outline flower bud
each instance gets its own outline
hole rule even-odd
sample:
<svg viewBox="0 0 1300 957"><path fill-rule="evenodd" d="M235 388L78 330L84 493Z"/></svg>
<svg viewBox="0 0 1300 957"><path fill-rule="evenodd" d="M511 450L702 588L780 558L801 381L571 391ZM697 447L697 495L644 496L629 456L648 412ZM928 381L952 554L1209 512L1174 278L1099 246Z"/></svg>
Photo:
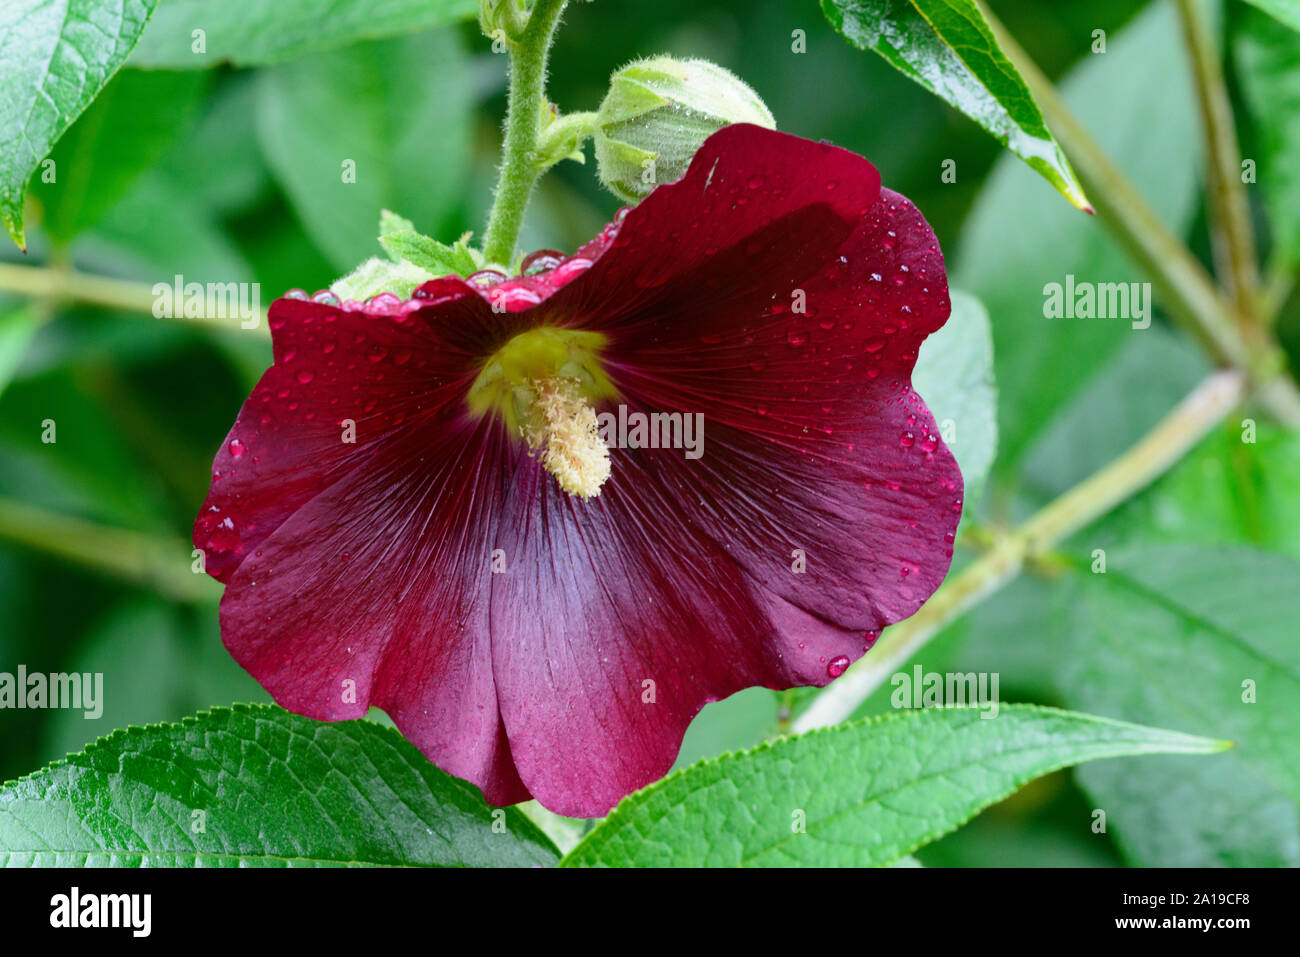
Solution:
<svg viewBox="0 0 1300 957"><path fill-rule="evenodd" d="M594 140L600 180L625 202L637 203L658 184L676 181L683 175L696 151L709 136L730 123L745 122L775 129L773 115L751 87L726 70L705 60L656 57L634 62L613 73L609 90L598 112Z"/></svg>

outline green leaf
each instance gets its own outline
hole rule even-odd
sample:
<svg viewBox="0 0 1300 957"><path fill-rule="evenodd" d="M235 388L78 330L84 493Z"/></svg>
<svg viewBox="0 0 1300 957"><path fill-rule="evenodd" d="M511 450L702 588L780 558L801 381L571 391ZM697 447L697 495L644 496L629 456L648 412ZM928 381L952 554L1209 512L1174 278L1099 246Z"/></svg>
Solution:
<svg viewBox="0 0 1300 957"><path fill-rule="evenodd" d="M160 8L132 58L132 66L177 69L201 69L226 61L243 67L269 64L370 40L421 31L478 15L477 0L353 0L324 6L317 0L168 0Z"/></svg>
<svg viewBox="0 0 1300 957"><path fill-rule="evenodd" d="M1225 743L1031 705L1004 705L992 720L982 719L980 709L934 709L900 712L770 742L757 748L696 764L626 798L561 863L566 866L861 866L889 864L956 827L1033 778L1068 765L1104 757L1158 753L1204 754L1224 749Z"/></svg>
<svg viewBox="0 0 1300 957"><path fill-rule="evenodd" d="M1236 36L1235 49L1243 96L1251 111L1258 134L1255 178L1265 199L1276 253L1286 267L1300 266L1300 182L1294 173L1300 165L1300 33L1285 29L1265 16L1253 13L1244 17ZM1291 9L1293 17L1300 22L1300 3Z"/></svg>
<svg viewBox="0 0 1300 957"><path fill-rule="evenodd" d="M1300 434L1249 419L1231 421L1207 439L1148 493L1130 502L1109 517L1104 527L1119 543L1127 545L1195 542L1201 545L1255 545L1300 560L1300 539L1294 532L1300 525Z"/></svg>
<svg viewBox="0 0 1300 957"><path fill-rule="evenodd" d="M515 808L495 816L506 824L504 832L494 832L494 814L474 787L439 771L395 731L365 720L323 724L265 705L240 705L199 714L180 723L120 730L66 759L0 789L0 864L83 866L523 866L553 863L558 855L547 838Z"/></svg>
<svg viewBox="0 0 1300 957"><path fill-rule="evenodd" d="M419 233L412 229L408 229L382 235L379 242L395 263L405 261L422 269L434 276L456 275L467 276L478 268L473 252L468 244L470 234L466 233L452 245L446 245Z"/></svg>
<svg viewBox="0 0 1300 957"><path fill-rule="evenodd" d="M5 68L0 75L0 219L16 245L25 249L23 204L27 180L62 134L91 102L135 46L157 0L122 0L113 4L92 0L66 0L56 3L40 0L8 0L0 9L0 49L5 50Z"/></svg>
<svg viewBox="0 0 1300 957"><path fill-rule="evenodd" d="M1022 459L1019 476L1025 490L1042 503L1061 494L1125 452L1161 420L1205 378L1213 368L1200 349L1181 334L1155 325L1129 338L1103 369L1075 386L1077 394L1044 425Z"/></svg>
<svg viewBox="0 0 1300 957"><path fill-rule="evenodd" d="M424 233L434 234L462 200L469 148L470 94L462 50L455 35L442 30L436 34L361 45L268 70L262 78L258 107L258 137L274 174L313 241L340 271L350 270L374 252L374 225L383 209L402 209Z"/></svg>
<svg viewBox="0 0 1300 957"><path fill-rule="evenodd" d="M1066 157L1052 136L1025 82L1000 48L974 0L821 0L823 11L833 27L857 48L876 52L897 69L975 121L1051 183L1077 208L1090 210L1090 205Z"/></svg>
<svg viewBox="0 0 1300 957"><path fill-rule="evenodd" d="M158 534L170 531L161 498L160 478L143 467L123 441L112 411L87 390L88 375L82 369L58 368L12 382L0 400L0 494L29 506L40 506L65 515L87 518L99 524ZM30 350L34 361L50 339L57 339L61 322L57 320L46 325L39 342ZM55 424L55 442L42 442L46 419ZM187 561L188 549L177 560ZM83 542L66 542L73 549Z"/></svg>
<svg viewBox="0 0 1300 957"><path fill-rule="evenodd" d="M271 186L270 172L256 144L256 110L259 85L256 72L226 74L220 79L193 129L178 141L163 161L162 168L175 180L185 183L187 195L193 203L200 203L222 218L233 218L249 212L258 200L266 196Z"/></svg>
<svg viewBox="0 0 1300 957"><path fill-rule="evenodd" d="M16 372L24 357L27 347L41 324L39 315L26 305L5 304L0 306L0 394L2 394Z"/></svg>
<svg viewBox="0 0 1300 957"><path fill-rule="evenodd" d="M1300 486L1300 435L1258 422L1253 443L1243 442L1243 419L1225 423L1147 491L1122 506L1067 545L1068 552L1090 563L1092 550L1193 542L1202 545L1254 545L1300 558L1300 544L1292 530L1300 525L1300 504L1293 491ZM1148 349L1135 342L1057 419L1025 461L1024 470L1035 500L1054 498L1127 448L1204 378L1210 367L1201 353L1177 336L1153 328ZM937 666L927 662L927 670L1000 670L1003 688L1044 700L1063 700L1056 676L1062 661L1076 654L1070 632L1079 604L1070 580L1023 576L964 617L969 633L957 660ZM1085 701L1069 701L1072 706L1085 707Z"/></svg>
<svg viewBox="0 0 1300 957"><path fill-rule="evenodd" d="M269 697L226 651L221 642L214 603L182 608L152 597L133 596L122 601L88 627L68 656L45 666L66 672L103 674L104 691L93 710L65 708L52 711L46 724L41 754L32 764L61 758L117 728L181 720L194 712L232 701L270 702ZM29 672L39 665L29 662Z"/></svg>
<svg viewBox="0 0 1300 957"><path fill-rule="evenodd" d="M977 296L994 318L994 359L999 392L999 473L1011 474L1030 443L1091 377L1107 365L1126 343L1150 335L1123 319L1051 319L1044 317L1044 287L1049 283L1064 284L1069 273L1082 282L1136 282L1144 279L1094 217L1076 217L1017 163L1007 157L1000 160L975 205L961 237L951 282ZM1175 233L1183 233L1195 212L1199 131L1190 83L1149 83L1150 76L1186 76L1188 69L1172 5L1154 4L1111 40L1106 54L1092 56L1068 74L1060 89L1071 109Z"/></svg>
<svg viewBox="0 0 1300 957"><path fill-rule="evenodd" d="M1294 30L1300 31L1300 4L1293 0L1247 0L1253 5L1268 13L1278 21L1290 27Z"/></svg>
<svg viewBox="0 0 1300 957"><path fill-rule="evenodd" d="M1071 601L1073 620L1058 662L1059 682L1069 704L1130 720L1159 723L1232 738L1237 745L1214 769L1192 761L1136 762L1125 767L1083 769L1079 780L1108 817L1108 826L1122 849L1136 864L1169 866L1295 866L1300 863L1300 654L1295 638L1295 595L1300 576L1300 562L1241 546L1158 545L1108 552L1105 574L1078 573Z"/></svg>
<svg viewBox="0 0 1300 957"><path fill-rule="evenodd" d="M952 313L947 323L922 344L912 379L914 388L934 414L942 435L951 435L949 445L957 459L965 484L965 500L973 505L978 501L985 480L996 453L997 437L997 391L994 383L992 335L988 314L976 298L954 289L951 293Z"/></svg>
<svg viewBox="0 0 1300 957"><path fill-rule="evenodd" d="M125 70L119 73L59 142L49 158L55 162L53 182L46 182L43 174L33 186L31 195L44 207L43 226L60 246L97 222L126 193L138 176L160 159L168 147L188 128L208 84L204 74Z"/></svg>
<svg viewBox="0 0 1300 957"><path fill-rule="evenodd" d="M92 234L97 243L104 244L121 253L124 261L115 265L142 282L170 282L177 273L193 281L242 282L252 280L252 271L239 250L212 215L190 191L187 182L160 170L150 170L138 179L126 194L93 229Z"/></svg>
<svg viewBox="0 0 1300 957"><path fill-rule="evenodd" d="M380 214L379 237L381 245L386 237L396 234L409 231L415 231L414 222L385 208Z"/></svg>

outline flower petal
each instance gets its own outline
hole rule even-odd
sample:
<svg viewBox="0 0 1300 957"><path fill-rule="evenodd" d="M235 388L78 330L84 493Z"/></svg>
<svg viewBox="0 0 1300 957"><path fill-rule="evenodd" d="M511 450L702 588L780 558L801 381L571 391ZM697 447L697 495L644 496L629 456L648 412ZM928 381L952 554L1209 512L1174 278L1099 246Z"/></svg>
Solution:
<svg viewBox="0 0 1300 957"><path fill-rule="evenodd" d="M495 526L505 493L500 462L506 443L504 432L487 422L417 429L382 446L371 460L310 500L246 557L231 578L221 605L222 632L228 650L284 708L324 721L363 717L369 706L383 707L405 736L444 770L479 784L489 802L506 805L529 797L515 771L500 718L492 672L488 597Z"/></svg>
<svg viewBox="0 0 1300 957"><path fill-rule="evenodd" d="M420 287L421 300L355 309L281 300L271 307L277 359L246 404L215 465L213 489L194 531L214 575L229 582L221 611L226 646L281 704L303 714L334 721L382 706L417 747L443 768L478 783L494 804L536 797L557 812L592 817L669 769L688 724L703 705L749 686L823 685L866 650L878 629L915 611L945 575L961 504L961 475L909 380L919 343L948 317L943 261L930 228L906 200L884 190L870 163L841 149L739 125L711 136L682 181L659 189L575 257L542 276L484 288L449 277ZM627 412L703 414L704 458L686 458L682 448L617 448L612 477L595 501L569 499L498 421L470 419L464 400L480 362L517 332L548 322L605 332L604 363ZM339 437L345 420L357 426L355 445Z"/></svg>
<svg viewBox="0 0 1300 957"><path fill-rule="evenodd" d="M671 766L688 723L704 704L749 686L825 685L867 650L882 627L913 614L946 575L961 509L962 477L928 410L908 384L919 344L949 316L943 260L933 233L912 204L886 190L880 200L816 272L799 277L799 300L792 299L790 273L774 269L749 277L749 293L718 304L705 297L642 298L637 306L655 321L620 322L607 359L626 414L702 413L706 435L702 459L687 460L682 449L616 449L611 479L595 502L575 504L528 464L516 476L500 532L519 536L507 553L518 572L493 581L493 661L506 728L521 777L544 805L572 816L602 814L623 795L654 780Z"/></svg>
<svg viewBox="0 0 1300 957"><path fill-rule="evenodd" d="M389 316L344 309L318 302L285 298L274 301L269 313L275 361L255 387L214 459L212 487L194 525L194 544L205 552L206 571L227 582L242 560L297 509L346 474L358 469L407 417L449 407L468 363L464 354L444 353L433 347L432 316L442 317L441 326L456 328L469 316L488 312L481 299L462 283L455 295ZM355 427L355 441L348 441L349 422Z"/></svg>
<svg viewBox="0 0 1300 957"><path fill-rule="evenodd" d="M657 188L638 206L628 211L612 239L599 242L594 265L537 307L562 322L602 331L620 340L638 329L652 335L656 325L678 301L688 301L700 308L744 309L756 290L772 287L774 277L805 277L825 264L879 197L880 175L868 161L848 150L747 124L735 124L715 133L701 146L683 179Z"/></svg>
<svg viewBox="0 0 1300 957"><path fill-rule="evenodd" d="M582 504L566 496L534 460L520 459L499 531L507 559L507 573L494 576L492 595L492 660L502 712L518 769L529 790L548 809L570 816L601 816L623 796L663 775L671 767L686 728L703 704L754 684L785 684L778 659L766 651L766 623L742 571L723 545L691 528L697 500L676 496L676 484L655 467L678 471L667 453L622 462L598 498Z"/></svg>
<svg viewBox="0 0 1300 957"><path fill-rule="evenodd" d="M611 379L629 401L652 411L702 414L707 438L700 495L714 506L697 520L701 530L730 543L747 570L787 605L772 609L782 620L802 609L800 633L808 640L820 621L870 632L913 613L946 576L962 502L962 477L925 404L909 385L920 343L947 319L950 307L942 256L932 231L910 201L885 189L880 200L827 265L761 310L700 308L680 301L652 331L632 332L611 349ZM807 562L806 574L790 575L791 554L799 548Z"/></svg>

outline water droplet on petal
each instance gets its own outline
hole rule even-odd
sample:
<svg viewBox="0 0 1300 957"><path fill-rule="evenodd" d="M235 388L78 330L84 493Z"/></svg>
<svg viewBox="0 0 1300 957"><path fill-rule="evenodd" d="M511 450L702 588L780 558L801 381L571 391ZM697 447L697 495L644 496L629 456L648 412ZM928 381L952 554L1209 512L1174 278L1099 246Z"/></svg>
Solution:
<svg viewBox="0 0 1300 957"><path fill-rule="evenodd" d="M466 277L466 282L480 288L485 288L496 284L508 278L504 273L498 270L490 269L484 269L475 272Z"/></svg>
<svg viewBox="0 0 1300 957"><path fill-rule="evenodd" d="M850 664L850 659L846 656L841 655L834 658L827 664L827 673L829 677L833 679L837 678L843 674Z"/></svg>
<svg viewBox="0 0 1300 957"><path fill-rule="evenodd" d="M564 255L556 250L542 249L527 256L520 262L520 275L530 276L553 269L561 264L564 260Z"/></svg>
<svg viewBox="0 0 1300 957"><path fill-rule="evenodd" d="M238 546L240 542L239 535L231 518L227 517L219 522L210 534L208 541L208 547L217 551L228 551Z"/></svg>

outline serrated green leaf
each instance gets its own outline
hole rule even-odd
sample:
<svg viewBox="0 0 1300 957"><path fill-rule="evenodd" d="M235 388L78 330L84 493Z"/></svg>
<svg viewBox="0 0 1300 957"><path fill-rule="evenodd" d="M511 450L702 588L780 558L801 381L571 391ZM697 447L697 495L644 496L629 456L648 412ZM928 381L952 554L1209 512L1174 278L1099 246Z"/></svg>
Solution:
<svg viewBox="0 0 1300 957"><path fill-rule="evenodd" d="M920 846L948 832L1035 777L1072 764L1105 757L1159 753L1206 754L1226 747L1223 742L1030 705L1003 705L994 719L982 719L980 709L937 709L900 712L770 742L757 748L696 764L626 798L562 861L563 866L692 866L885 865L899 860Z"/></svg>
<svg viewBox="0 0 1300 957"><path fill-rule="evenodd" d="M507 825L501 834L493 831L494 815L474 787L441 772L392 729L365 720L320 724L269 705L241 705L202 713L181 723L119 730L79 753L0 789L0 864L11 866L524 866L553 864L558 855L547 838L515 808L496 816Z"/></svg>
<svg viewBox="0 0 1300 957"><path fill-rule="evenodd" d="M14 243L25 249L23 205L27 180L61 135L92 101L134 48L155 6L156 0L129 0L108 4L93 0L66 0L57 4L46 0L8 0L0 9L0 48L5 51L4 71L0 71L0 218Z"/></svg>
<svg viewBox="0 0 1300 957"><path fill-rule="evenodd" d="M988 314L978 300L954 289L951 293L952 313L946 324L924 342L920 350L912 379L914 389L926 402L940 427L940 433L951 435L950 447L957 459L965 484L965 500L973 505L978 501L985 480L996 453L997 439L997 391L994 383L992 334Z"/></svg>
<svg viewBox="0 0 1300 957"><path fill-rule="evenodd" d="M258 138L273 173L314 243L340 271L351 269L374 251L374 225L382 209L399 209L426 233L435 234L461 202L469 152L470 92L460 40L448 30L434 34L359 45L263 71L258 92Z"/></svg>
<svg viewBox="0 0 1300 957"><path fill-rule="evenodd" d="M1003 52L973 0L822 0L822 9L832 26L857 48L876 52L894 67L978 123L1047 180L1074 206L1085 210L1091 207L1066 157L1048 129L1041 112L1021 76Z"/></svg>
<svg viewBox="0 0 1300 957"><path fill-rule="evenodd" d="M203 69L225 61L242 67L269 64L366 41L417 32L478 15L477 0L353 0L324 7L317 0L169 0L160 8L132 58L132 66L177 69Z"/></svg>
<svg viewBox="0 0 1300 957"><path fill-rule="evenodd" d="M1152 329L1134 329L1126 319L1049 319L1044 316L1044 287L1050 283L1064 284L1069 273L1082 283L1137 283L1146 279L1093 217L1077 217L1009 156L997 163L962 232L952 275L952 284L975 294L993 317L994 357L999 393L999 449L996 471L1009 474L1044 427L1128 342L1148 336ZM1060 89L1070 108L1171 229L1180 234L1195 215L1199 130L1191 83L1148 83L1151 76L1185 76L1189 70L1172 5L1156 4L1110 38L1106 54L1090 57L1066 76Z"/></svg>
<svg viewBox="0 0 1300 957"><path fill-rule="evenodd" d="M380 244L395 262L406 261L436 276L454 275L465 276L479 268L468 244L468 234L464 235L454 245L446 245L410 229L380 235Z"/></svg>

